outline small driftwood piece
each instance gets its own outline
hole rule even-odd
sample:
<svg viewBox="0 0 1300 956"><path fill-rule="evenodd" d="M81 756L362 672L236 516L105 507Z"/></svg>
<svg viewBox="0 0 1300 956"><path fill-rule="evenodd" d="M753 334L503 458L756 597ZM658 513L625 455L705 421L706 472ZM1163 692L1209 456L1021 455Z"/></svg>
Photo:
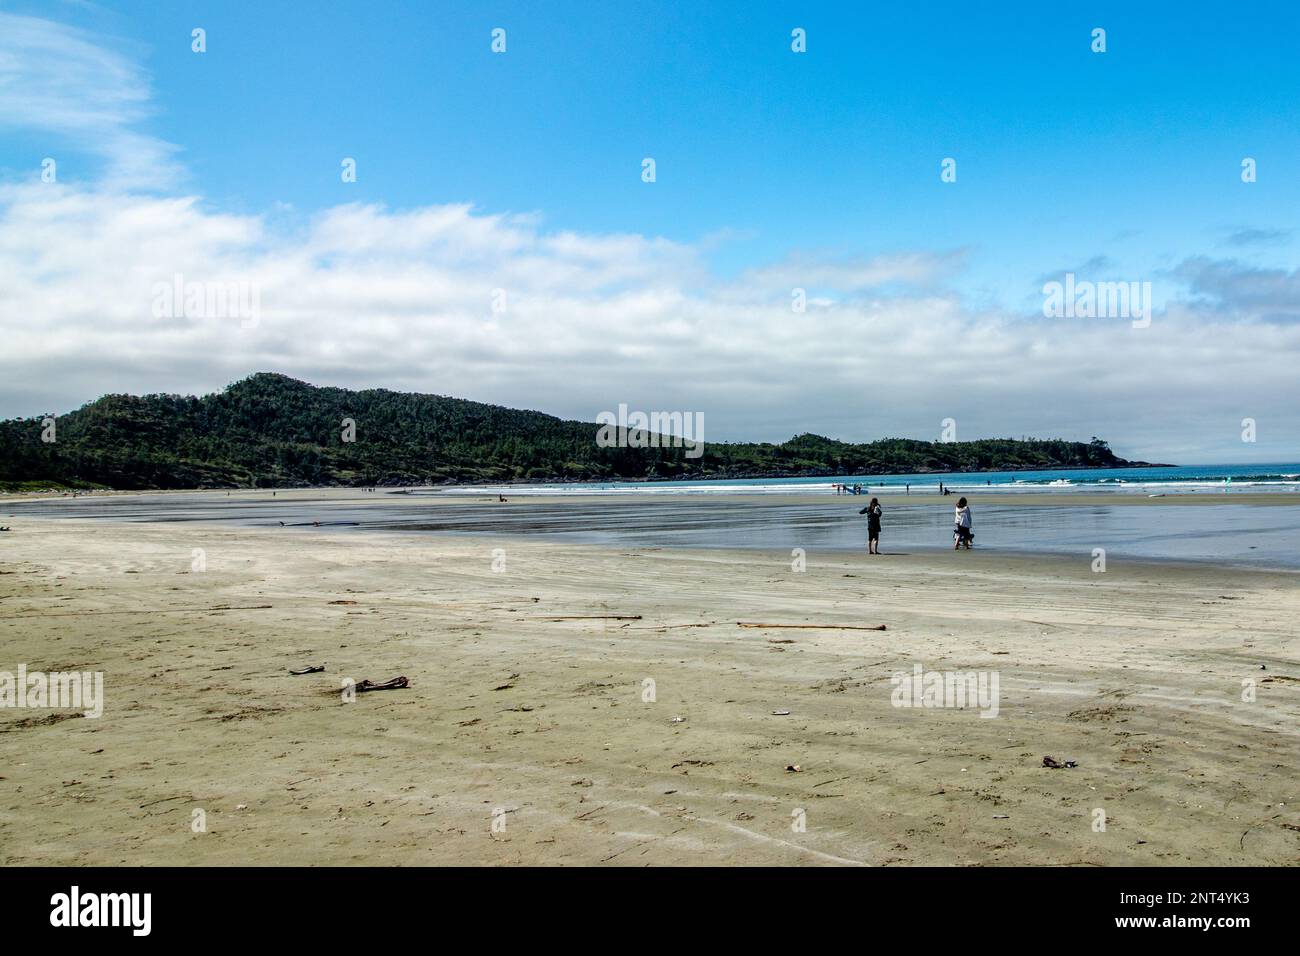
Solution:
<svg viewBox="0 0 1300 956"><path fill-rule="evenodd" d="M806 624L789 624L742 622L737 622L737 626L744 628L775 628L798 629L823 629L883 631L887 629L886 625L861 626L857 625L828 625Z"/></svg>

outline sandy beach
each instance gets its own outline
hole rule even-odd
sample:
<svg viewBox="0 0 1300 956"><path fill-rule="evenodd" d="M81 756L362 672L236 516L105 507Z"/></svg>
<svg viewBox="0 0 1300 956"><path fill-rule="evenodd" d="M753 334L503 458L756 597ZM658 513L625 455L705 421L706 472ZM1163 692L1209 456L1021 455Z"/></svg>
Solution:
<svg viewBox="0 0 1300 956"><path fill-rule="evenodd" d="M1296 574L1115 561L1098 574L1082 559L1012 557L986 550L908 555L806 554L806 570L793 570L790 552L598 547L518 537L354 533L18 517L0 540L0 670L103 671L106 703L99 719L30 709L0 709L0 864L439 864L1122 865L1270 866L1300 863L1300 649ZM893 674L927 670L996 673L1001 691L996 718L973 707L895 707ZM401 676L410 687L342 698L341 682ZM325 663L325 672L291 677L288 669ZM1044 756L1078 766L1051 770Z"/></svg>

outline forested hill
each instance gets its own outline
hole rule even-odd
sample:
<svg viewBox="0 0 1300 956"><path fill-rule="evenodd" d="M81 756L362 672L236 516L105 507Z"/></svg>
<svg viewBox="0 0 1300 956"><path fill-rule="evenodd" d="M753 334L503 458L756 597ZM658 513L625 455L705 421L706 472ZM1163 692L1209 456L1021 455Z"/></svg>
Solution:
<svg viewBox="0 0 1300 956"><path fill-rule="evenodd" d="M42 418L0 421L0 486L36 488L52 485L138 489L445 483L450 482L809 476L1137 465L1115 457L1103 441L987 439L946 444L896 438L854 445L806 433L781 444L707 442L703 455L691 459L684 448L598 447L596 424L446 397L375 389L362 391L312 386L279 374L259 373L206 397L109 395L56 419L52 441L42 441ZM355 441L344 441L345 418L355 422Z"/></svg>

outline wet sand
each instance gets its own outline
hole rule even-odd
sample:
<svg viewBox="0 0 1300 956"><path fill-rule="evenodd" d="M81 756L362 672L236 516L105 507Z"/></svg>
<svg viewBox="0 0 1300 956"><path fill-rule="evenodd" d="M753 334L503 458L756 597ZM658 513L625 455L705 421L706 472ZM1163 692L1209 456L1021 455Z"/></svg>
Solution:
<svg viewBox="0 0 1300 956"><path fill-rule="evenodd" d="M8 501L0 505L0 517L99 518L301 531L420 532L552 538L556 543L632 547L789 550L857 552L864 546L865 520L858 514L870 497L823 494L655 494L550 496L459 494L436 490L368 492L361 488L293 491L187 492ZM1016 554L1063 554L1090 562L1095 549L1129 560L1172 560L1271 570L1300 570L1300 496L1257 493L1231 495L1202 493L1156 498L1119 493L1088 495L1060 493L972 496L976 536L981 548ZM954 497L880 495L884 508L884 541L894 551L934 553L950 546Z"/></svg>
<svg viewBox="0 0 1300 956"><path fill-rule="evenodd" d="M1102 575L1078 559L1009 557L989 551L879 556L808 553L806 571L792 571L790 552L597 547L530 538L264 530L200 525L19 518L0 539L0 670L103 670L107 702L99 719L0 709L0 864L836 864L1293 865L1300 860L1300 650L1296 575L1111 561ZM975 709L893 707L891 676L921 663L927 670L997 672L1000 715L988 720ZM411 687L340 700L341 678L381 680L406 675ZM865 626L884 624L888 630L742 628L736 622ZM288 668L324 662L326 673L291 678ZM191 829L196 809L206 814L206 833ZM1078 767L1043 768L1047 754ZM1242 702L1243 681L1254 681L1254 701ZM207 570L191 569L200 548Z"/></svg>

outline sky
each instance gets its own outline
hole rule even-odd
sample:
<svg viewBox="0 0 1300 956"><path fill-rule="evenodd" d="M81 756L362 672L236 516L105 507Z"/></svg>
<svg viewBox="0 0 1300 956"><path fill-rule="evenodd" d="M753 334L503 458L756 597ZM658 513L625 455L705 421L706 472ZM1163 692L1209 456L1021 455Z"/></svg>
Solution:
<svg viewBox="0 0 1300 956"><path fill-rule="evenodd" d="M1295 360L1300 348L1300 7L1292 3L744 3L238 2L15 1L0 6L0 417L66 412L107 392L207 394L256 371L278 371L318 384L440 393L587 420L616 407L703 413L707 440L782 440L804 431L857 441L896 436L936 439L949 418L958 437L1104 437L1122 457L1193 464L1300 461ZM1069 273L1081 281L1150 284L1151 318L1044 314L1045 285ZM161 288L241 289L243 308L160 306Z"/></svg>

